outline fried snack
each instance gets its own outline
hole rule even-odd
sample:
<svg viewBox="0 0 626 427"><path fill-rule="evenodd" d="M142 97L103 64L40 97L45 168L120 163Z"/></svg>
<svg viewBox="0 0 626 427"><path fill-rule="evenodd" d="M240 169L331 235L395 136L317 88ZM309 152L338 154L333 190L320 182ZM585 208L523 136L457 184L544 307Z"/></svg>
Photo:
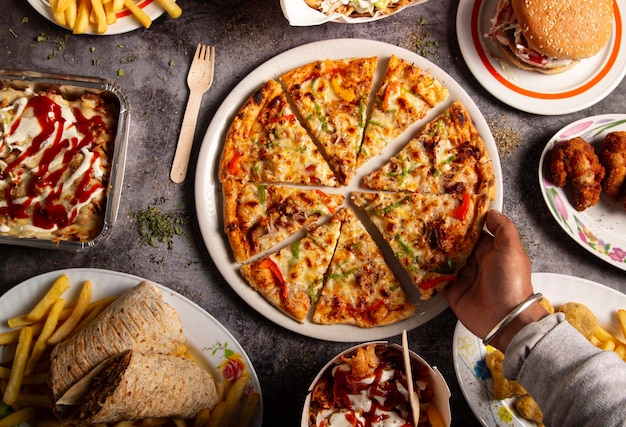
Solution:
<svg viewBox="0 0 626 427"><path fill-rule="evenodd" d="M568 302L560 307L557 311L564 313L567 321L584 336L588 339L595 333L599 326L597 318L589 308L583 304L574 302Z"/></svg>
<svg viewBox="0 0 626 427"><path fill-rule="evenodd" d="M600 146L599 155L600 161L605 168L606 173L602 183L602 190L614 201L618 201L625 191L626 171L626 131L617 131L607 134ZM626 208L626 198L625 200L625 210Z"/></svg>
<svg viewBox="0 0 626 427"><path fill-rule="evenodd" d="M552 178L555 184L560 187L564 187L568 181L572 183L573 195L573 206L578 211L582 211L596 204L599 200L602 188L601 183L605 175L605 170L591 145L581 137L576 137L556 145L552 150L551 167Z"/></svg>
<svg viewBox="0 0 626 427"><path fill-rule="evenodd" d="M554 307L552 305L548 299L544 296L543 295L539 302L540 304L548 313L553 314L555 311Z"/></svg>
<svg viewBox="0 0 626 427"><path fill-rule="evenodd" d="M540 425L542 425L543 414L536 401L530 395L526 394L526 395L521 396L515 401L514 406L521 416L534 422Z"/></svg>
<svg viewBox="0 0 626 427"><path fill-rule="evenodd" d="M493 379L493 397L497 400L501 400L527 394L526 390L516 381L505 378L503 371L504 354L495 348L493 352L488 353L485 359L486 364L492 375Z"/></svg>

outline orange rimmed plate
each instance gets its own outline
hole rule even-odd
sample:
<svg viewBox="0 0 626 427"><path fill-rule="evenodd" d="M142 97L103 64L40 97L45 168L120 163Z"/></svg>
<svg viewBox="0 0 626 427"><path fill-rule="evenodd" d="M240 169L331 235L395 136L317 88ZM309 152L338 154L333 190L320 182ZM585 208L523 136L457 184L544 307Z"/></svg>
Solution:
<svg viewBox="0 0 626 427"><path fill-rule="evenodd" d="M624 32L622 11L617 1L614 1L614 31L607 45L595 56L582 61L571 69L562 73L549 75L519 69L510 63L500 52L498 47L489 39L485 37L491 26L491 19L495 14L497 0L465 0L460 2L457 12L457 36L462 54L471 72L483 87L502 102L520 110L532 113L546 115L560 115L582 110L600 101L615 89L626 73L626 40Z"/></svg>
<svg viewBox="0 0 626 427"><path fill-rule="evenodd" d="M117 21L113 24L109 25L105 33L99 34L92 24L84 34L97 35L114 35L129 32L139 28L143 28L143 25L134 17L130 11L125 8L116 13ZM135 0L137 6L143 10L153 21L162 15L165 11L156 0ZM40 14L45 18L58 25L55 20L48 0L27 0L30 5ZM69 28L64 26L64 28Z"/></svg>

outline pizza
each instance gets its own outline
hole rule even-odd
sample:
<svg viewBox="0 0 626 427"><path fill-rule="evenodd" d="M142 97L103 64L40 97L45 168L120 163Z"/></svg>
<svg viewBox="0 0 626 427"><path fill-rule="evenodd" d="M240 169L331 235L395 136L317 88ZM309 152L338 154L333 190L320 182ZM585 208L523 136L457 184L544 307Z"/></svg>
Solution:
<svg viewBox="0 0 626 427"><path fill-rule="evenodd" d="M483 222L490 202L489 195L477 195L466 191L462 193L436 194L406 193L402 192L390 193L378 193L352 192L352 199L356 206L363 209L391 248L396 258L405 269L419 290L423 300L429 299L450 282L454 282L459 269L464 266L480 236Z"/></svg>
<svg viewBox="0 0 626 427"><path fill-rule="evenodd" d="M495 195L495 178L490 158L478 131L475 127L467 111L460 102L456 101L438 117L431 121L397 154L381 167L364 178L363 185L367 188L378 190L417 192L431 194L462 193L466 191L475 194L487 194L491 200Z"/></svg>
<svg viewBox="0 0 626 427"><path fill-rule="evenodd" d="M245 281L273 306L299 323L310 322L321 325L345 324L366 328L392 324L413 316L416 308L410 298L430 299L456 277L470 255L478 239L490 201L495 198L495 178L491 161L480 135L463 105L457 100L447 107L439 107L450 96L444 84L427 72L395 55L391 55L376 91L372 92L378 57L323 60L307 63L264 83L241 107L229 127L220 161L219 176L223 189L224 229L240 271ZM412 134L409 142L385 163L359 180L360 188L346 188L360 169L435 108L443 110ZM348 195L361 217L372 223L372 234L344 201ZM408 283L404 289L398 277Z"/></svg>
<svg viewBox="0 0 626 427"><path fill-rule="evenodd" d="M323 152L331 167L342 184L348 184L355 173L357 155L360 149L366 121L366 111L370 93L373 85L373 79L377 64L377 57L317 61L294 69L282 75L279 79L284 85L289 96L303 120L304 124L322 148Z"/></svg>
<svg viewBox="0 0 626 427"><path fill-rule="evenodd" d="M269 80L251 96L238 112L232 122L227 134L220 164L220 177L222 181L232 178L242 181L337 186L337 181L329 166L308 134L296 118L279 83L274 80Z"/></svg>
<svg viewBox="0 0 626 427"><path fill-rule="evenodd" d="M313 322L326 325L337 324L347 324L362 327L382 326L403 320L413 315L416 307L408 301L407 296L384 258L381 250L360 221L348 208L339 211L344 217L338 242L318 301L313 316Z"/></svg>
<svg viewBox="0 0 626 427"><path fill-rule="evenodd" d="M381 83L377 91L366 128L363 142L357 160L357 167L362 166L371 158L379 154L391 142L407 129L410 125L423 118L430 110L448 97L448 90L443 84L429 73L423 70L412 63L392 54Z"/></svg>
<svg viewBox="0 0 626 427"><path fill-rule="evenodd" d="M310 309L312 303L315 303L338 239L341 226L341 216L334 216L331 220L323 224L311 226L304 237L273 253L251 263L241 266L241 273L251 286L273 305L297 321L303 323Z"/></svg>
<svg viewBox="0 0 626 427"><path fill-rule="evenodd" d="M344 196L340 194L329 194L320 190L258 183L243 183L233 179L228 179L223 182L224 212L224 228L236 261L241 262L263 251L267 250L307 226L334 212L344 202Z"/></svg>

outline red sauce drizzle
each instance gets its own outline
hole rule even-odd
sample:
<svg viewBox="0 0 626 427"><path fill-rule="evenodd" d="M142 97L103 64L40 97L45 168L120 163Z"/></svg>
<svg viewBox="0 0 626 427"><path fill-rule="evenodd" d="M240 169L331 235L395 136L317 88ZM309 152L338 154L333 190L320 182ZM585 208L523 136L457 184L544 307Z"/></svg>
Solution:
<svg viewBox="0 0 626 427"><path fill-rule="evenodd" d="M43 229L64 228L73 222L78 213L76 209L67 209L61 199L63 188L62 178L68 170L70 163L80 152L83 147L91 148L95 142L91 134L106 130L106 125L99 115L88 120L77 107L73 111L76 120L74 124L83 138L62 139L66 120L62 115L62 107L46 96L34 96L28 100L25 110L30 107L41 128L41 132L33 138L31 145L4 169L3 175L7 175L28 158L42 152L41 160L27 187L26 201L20 204L14 204L16 186L5 190L6 207L0 209L0 214L22 219L32 215L33 225ZM97 191L104 187L99 183L90 186L90 179L93 173L93 166L98 158L98 153L94 152L89 169L78 179L75 193L71 201L72 205L86 202ZM50 173L50 164L62 154L61 166ZM10 130L12 134L18 130L21 119L17 119ZM50 191L43 201L36 201L37 196ZM42 148L43 142L50 141L46 148ZM18 183L24 178L20 172ZM28 213L32 208L32 214Z"/></svg>

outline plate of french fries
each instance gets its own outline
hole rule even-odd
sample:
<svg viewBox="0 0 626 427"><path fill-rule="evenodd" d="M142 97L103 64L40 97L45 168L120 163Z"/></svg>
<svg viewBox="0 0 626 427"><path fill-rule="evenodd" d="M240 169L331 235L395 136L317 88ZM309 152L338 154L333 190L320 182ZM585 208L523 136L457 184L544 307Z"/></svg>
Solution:
<svg viewBox="0 0 626 427"><path fill-rule="evenodd" d="M0 427L7 427L21 424L36 425L49 420L51 425L56 425L51 412L50 394L47 385L50 367L49 356L53 347L89 322L118 296L145 280L128 274L99 269L79 268L54 271L29 279L6 292L0 299L0 417L8 413L6 417L0 419ZM193 426L239 426L262 427L262 401L261 388L252 364L244 350L227 329L208 313L190 300L168 288L155 284L162 294L164 300L177 311L182 322L185 343L182 356L189 357L213 375L219 396L218 402L212 411L202 410L194 419L186 420L173 419L161 420L150 419L123 423L124 427L167 425L178 427Z"/></svg>
<svg viewBox="0 0 626 427"><path fill-rule="evenodd" d="M75 34L110 35L128 32L142 27L149 28L155 20L165 13L175 20L182 14L182 10L175 0L28 0L29 4L48 20L70 30Z"/></svg>
<svg viewBox="0 0 626 427"><path fill-rule="evenodd" d="M517 395L520 386L514 381L507 381L502 375L491 371L496 365L494 360L503 358L498 350L490 346L485 347L479 339L457 321L453 341L453 357L456 374L464 396L476 416L485 426L512 427L528 427L540 425L536 420L532 420L536 403L522 388ZM593 330L587 338L593 344L604 351L614 351L626 364L626 295L616 290L592 281L572 276L549 273L533 273L532 280L535 292L540 292L544 295L543 305L558 311L573 305L582 306L579 312L593 320ZM583 321L581 316L575 321Z"/></svg>

